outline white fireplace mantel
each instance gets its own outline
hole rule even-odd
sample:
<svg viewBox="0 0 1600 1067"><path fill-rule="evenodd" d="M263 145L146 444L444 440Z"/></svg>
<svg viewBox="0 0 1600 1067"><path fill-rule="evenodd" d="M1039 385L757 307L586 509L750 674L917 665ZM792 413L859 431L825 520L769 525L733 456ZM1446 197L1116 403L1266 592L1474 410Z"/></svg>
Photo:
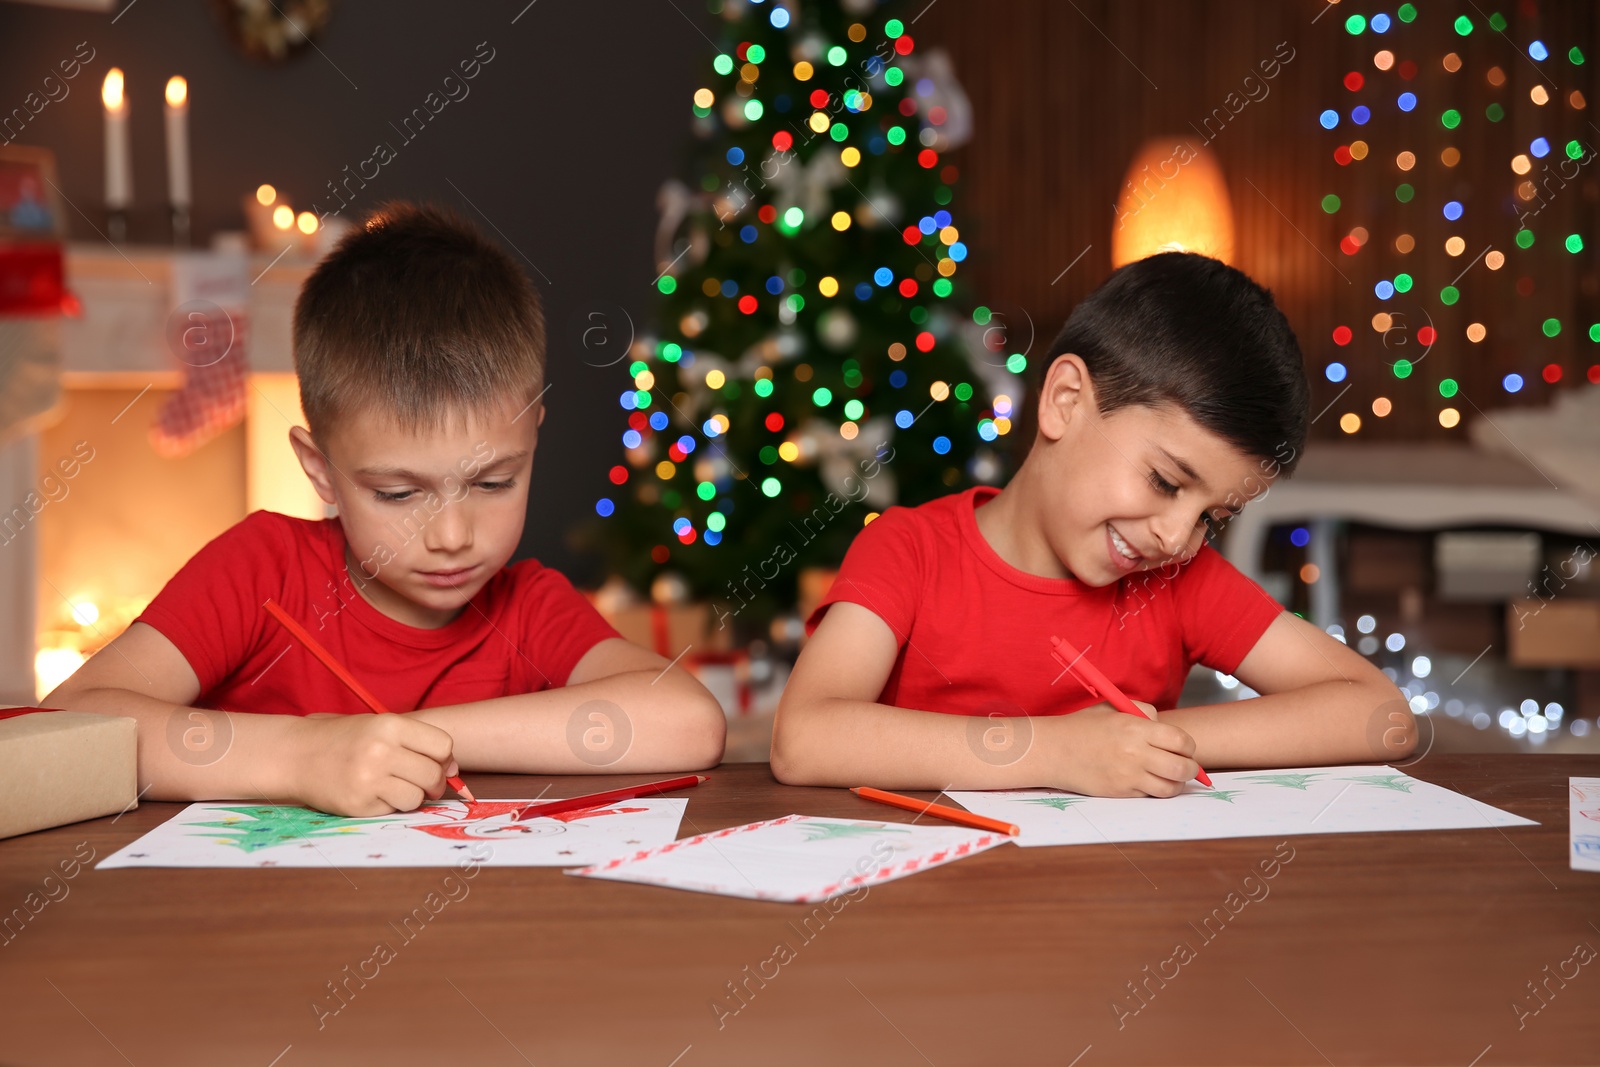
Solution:
<svg viewBox="0 0 1600 1067"><path fill-rule="evenodd" d="M168 347L165 323L174 303L171 292L173 252L161 249L76 244L68 246L66 261L67 285L82 303L81 315L61 321L63 369L68 376L109 375L176 380L181 366ZM286 256L274 263L268 255L253 256L249 268L250 363L253 371L292 372L292 311L299 288L311 269L308 263Z"/></svg>

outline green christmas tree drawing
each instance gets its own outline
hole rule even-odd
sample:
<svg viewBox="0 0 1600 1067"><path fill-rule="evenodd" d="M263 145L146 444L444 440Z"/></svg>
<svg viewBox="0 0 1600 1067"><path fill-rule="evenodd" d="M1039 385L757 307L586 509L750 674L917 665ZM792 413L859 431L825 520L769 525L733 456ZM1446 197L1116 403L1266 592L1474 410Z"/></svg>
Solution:
<svg viewBox="0 0 1600 1067"><path fill-rule="evenodd" d="M1025 798L1020 802L1035 804L1063 811L1073 805L1081 803L1088 798L1080 797L1043 797L1041 798Z"/></svg>
<svg viewBox="0 0 1600 1067"><path fill-rule="evenodd" d="M1302 774L1298 773L1282 773L1245 776L1238 780L1244 781L1259 782L1276 785L1283 787L1306 791L1309 783L1325 776L1319 773Z"/></svg>
<svg viewBox="0 0 1600 1067"><path fill-rule="evenodd" d="M878 835L886 833L908 833L905 829L876 824L861 825L809 822L802 828L805 832L805 842Z"/></svg>
<svg viewBox="0 0 1600 1067"><path fill-rule="evenodd" d="M813 0L782 4L711 3L724 19L722 42L692 103L698 144L688 183L670 183L662 190L657 246L659 314L654 328L630 349L619 403L626 413L622 450L585 535L606 553L610 571L659 601L710 600L719 620L759 634L773 617L793 610L801 568L837 566L854 536L889 505L913 505L978 484L1004 480L1003 445L1025 390L1026 353L1009 352L1003 317L964 298L967 246L950 210L959 173L945 155L967 138L969 108L945 58L914 41L908 26L876 0Z"/></svg>
<svg viewBox="0 0 1600 1067"><path fill-rule="evenodd" d="M1232 803L1232 798L1240 794L1243 790L1226 790L1214 789L1212 790L1181 794L1187 796L1206 797Z"/></svg>
<svg viewBox="0 0 1600 1067"><path fill-rule="evenodd" d="M1340 780L1363 783L1400 792L1410 793L1416 780L1404 775L1395 774L1393 775L1370 775L1347 778Z"/></svg>
<svg viewBox="0 0 1600 1067"><path fill-rule="evenodd" d="M221 821L196 823L192 827L215 828L222 834L190 835L211 837L217 843L231 845L247 852L307 839L332 837L359 832L356 827L394 821L390 819L350 819L298 807L263 805L221 808L247 818L229 818Z"/></svg>

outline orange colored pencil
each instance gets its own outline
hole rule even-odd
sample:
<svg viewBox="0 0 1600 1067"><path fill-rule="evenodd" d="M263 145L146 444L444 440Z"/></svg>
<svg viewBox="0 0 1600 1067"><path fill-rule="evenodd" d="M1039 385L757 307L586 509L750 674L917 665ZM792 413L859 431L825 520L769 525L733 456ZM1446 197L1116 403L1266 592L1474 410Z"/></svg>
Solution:
<svg viewBox="0 0 1600 1067"><path fill-rule="evenodd" d="M1019 835L1020 829L1016 825L978 815L967 811L869 787L854 787L850 790L864 798L918 813L932 816L973 828L993 831L1012 836Z"/></svg>
<svg viewBox="0 0 1600 1067"><path fill-rule="evenodd" d="M360 699L374 713L389 713L388 709L369 691L307 631L270 598L262 604L265 610ZM476 802L473 795L459 776L449 776L447 780L453 789L470 804Z"/></svg>

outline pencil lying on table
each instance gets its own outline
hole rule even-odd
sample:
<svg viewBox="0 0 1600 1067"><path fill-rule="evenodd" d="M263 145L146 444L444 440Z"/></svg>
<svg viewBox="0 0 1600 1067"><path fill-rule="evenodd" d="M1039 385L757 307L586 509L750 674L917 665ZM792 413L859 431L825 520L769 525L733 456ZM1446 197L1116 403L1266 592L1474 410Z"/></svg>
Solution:
<svg viewBox="0 0 1600 1067"><path fill-rule="evenodd" d="M1143 718L1148 718L1117 685L1095 667L1084 655L1068 642L1061 638L1052 635L1052 656L1065 668L1096 698L1110 703L1117 711ZM1202 766L1195 777L1206 787L1211 788L1214 784Z"/></svg>
<svg viewBox="0 0 1600 1067"><path fill-rule="evenodd" d="M511 821L521 821L579 810L695 786L708 779L706 775L691 774L684 776L568 798L531 804L519 810Z"/></svg>
<svg viewBox="0 0 1600 1067"><path fill-rule="evenodd" d="M967 811L869 787L852 787L851 791L867 799L974 828L993 831L1012 836L1018 835L1021 831L1016 825L978 815Z"/></svg>
<svg viewBox="0 0 1600 1067"><path fill-rule="evenodd" d="M388 709L369 691L307 631L270 598L264 602L263 608L359 698L372 711L379 714L388 713ZM476 802L473 795L459 776L449 776L447 780L451 787L470 804Z"/></svg>

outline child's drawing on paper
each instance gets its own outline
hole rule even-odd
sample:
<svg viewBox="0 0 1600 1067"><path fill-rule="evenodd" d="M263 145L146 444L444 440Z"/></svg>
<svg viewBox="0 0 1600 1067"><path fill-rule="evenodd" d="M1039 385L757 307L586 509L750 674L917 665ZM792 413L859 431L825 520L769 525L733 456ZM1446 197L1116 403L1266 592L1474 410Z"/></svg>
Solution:
<svg viewBox="0 0 1600 1067"><path fill-rule="evenodd" d="M1345 781L1362 783L1406 793L1410 793L1416 780L1402 774L1391 774L1389 775L1367 775L1341 779Z"/></svg>
<svg viewBox="0 0 1600 1067"><path fill-rule="evenodd" d="M904 828L884 823L857 821L846 823L811 820L803 825L804 841L811 842L856 837L876 837L886 834L897 834L910 832Z"/></svg>
<svg viewBox="0 0 1600 1067"><path fill-rule="evenodd" d="M430 804L418 810L375 819L342 818L298 806L263 804L195 804L100 863L100 867L304 867L340 869L367 867L449 867L468 862L490 866L583 866L674 841L687 801L681 798L646 798L621 804L517 821L517 815L534 800L448 801Z"/></svg>
<svg viewBox="0 0 1600 1067"><path fill-rule="evenodd" d="M1243 790L1233 790L1211 789L1185 793L1181 795L1205 797L1222 801L1233 804L1233 797L1240 795Z"/></svg>
<svg viewBox="0 0 1600 1067"><path fill-rule="evenodd" d="M958 803L979 814L1017 824L1022 829L1017 843L1024 846L1187 840L1293 834L1472 828L1531 825L1531 821L1387 767L1339 767L1215 773L1213 789L1192 782L1175 798L1099 798L1048 790L973 791L950 794ZM1223 802L1204 805L1184 802L1191 796Z"/></svg>
<svg viewBox="0 0 1600 1067"><path fill-rule="evenodd" d="M444 821L411 825L407 828L448 840L501 839L509 835L521 835L533 837L548 836L565 833L569 824L576 821L618 815L645 812L650 809L642 806L584 809L521 821L517 821L516 815L529 804L525 801L479 801L469 805L464 812L449 806L424 806L418 814L439 815Z"/></svg>
<svg viewBox="0 0 1600 1067"><path fill-rule="evenodd" d="M1089 798L1078 796L1061 796L1034 797L1024 798L1019 802L1048 807L1059 811L1063 811L1076 804L1082 803Z"/></svg>
<svg viewBox="0 0 1600 1067"><path fill-rule="evenodd" d="M1298 790L1305 791L1310 783L1325 776L1317 773L1282 773L1280 774L1267 774L1245 775L1238 778L1238 782L1261 782Z"/></svg>
<svg viewBox="0 0 1600 1067"><path fill-rule="evenodd" d="M216 842L250 852L273 846L341 835L362 834L366 826L391 821L387 819L353 819L330 815L302 807L267 805L252 805L219 809L232 814L218 821L190 823L191 827L211 829L217 832L193 836L205 836Z"/></svg>

